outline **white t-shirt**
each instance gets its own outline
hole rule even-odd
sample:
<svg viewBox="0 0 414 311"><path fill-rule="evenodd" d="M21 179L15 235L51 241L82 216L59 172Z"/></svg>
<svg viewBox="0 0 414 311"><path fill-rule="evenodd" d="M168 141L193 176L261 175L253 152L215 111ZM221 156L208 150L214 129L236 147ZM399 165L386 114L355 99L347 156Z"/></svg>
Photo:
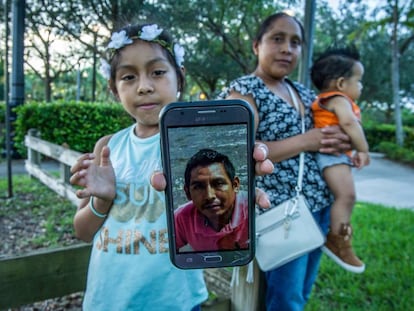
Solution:
<svg viewBox="0 0 414 311"><path fill-rule="evenodd" d="M168 251L168 236L164 193L155 191L150 184L150 177L154 170L161 168L161 160L159 134L143 139L134 135L134 125L115 134L108 143L111 161L115 171L117 194L109 214L103 225L94 237L92 252L89 265L87 288L83 304L84 310L118 310L187 311L206 300L208 295L201 270L181 270L172 265Z"/></svg>

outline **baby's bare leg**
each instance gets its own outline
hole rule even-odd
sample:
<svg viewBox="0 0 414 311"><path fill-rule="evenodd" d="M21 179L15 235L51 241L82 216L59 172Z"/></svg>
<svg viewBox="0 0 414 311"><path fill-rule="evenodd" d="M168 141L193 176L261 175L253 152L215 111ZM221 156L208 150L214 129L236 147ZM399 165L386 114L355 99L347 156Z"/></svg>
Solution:
<svg viewBox="0 0 414 311"><path fill-rule="evenodd" d="M352 211L355 203L356 198L354 182L350 165L341 164L336 165L325 168L323 172L324 177L334 197L334 202L331 211L331 231L336 234L340 232L341 224L348 224L350 223Z"/></svg>

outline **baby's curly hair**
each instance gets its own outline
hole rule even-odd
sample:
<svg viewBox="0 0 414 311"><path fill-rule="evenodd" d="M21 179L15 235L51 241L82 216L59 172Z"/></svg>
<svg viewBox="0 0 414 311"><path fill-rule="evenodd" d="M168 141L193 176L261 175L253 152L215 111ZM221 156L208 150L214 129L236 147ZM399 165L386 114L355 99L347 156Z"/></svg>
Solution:
<svg viewBox="0 0 414 311"><path fill-rule="evenodd" d="M360 61L360 56L358 51L355 46L351 45L352 46L340 47L330 47L321 54L319 55L311 68L310 73L312 81L316 88L320 91L327 88L330 82L341 77L348 78L352 76L352 69L355 63Z"/></svg>

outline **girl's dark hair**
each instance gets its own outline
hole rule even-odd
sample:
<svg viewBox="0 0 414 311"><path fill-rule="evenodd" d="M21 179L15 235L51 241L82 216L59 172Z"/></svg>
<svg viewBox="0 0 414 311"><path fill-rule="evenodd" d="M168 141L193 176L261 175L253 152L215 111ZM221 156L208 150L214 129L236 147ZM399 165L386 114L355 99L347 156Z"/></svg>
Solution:
<svg viewBox="0 0 414 311"><path fill-rule="evenodd" d="M174 43L172 38L170 34L169 34L164 28L162 32L157 38L157 40L164 41L172 49L169 49L160 44L163 52L167 58L170 63L174 66L178 80L178 89L182 94L184 90L185 80L182 68L179 67L172 52L173 47ZM114 83L116 74L116 69L119 63L120 59L120 54L119 52L122 48L115 50L113 54L107 56L111 69L110 80L111 88L114 92L113 87ZM125 31L127 36L131 38L137 37L138 33L141 31L144 26L151 25L147 23L148 24L140 24L128 25L118 30L118 32ZM156 41L149 41L149 43L158 44Z"/></svg>
<svg viewBox="0 0 414 311"><path fill-rule="evenodd" d="M301 33L302 40L305 44L305 33L304 28L301 22L295 17L283 12L279 12L269 16L262 22L257 31L254 40L256 42L260 42L265 33L267 32L273 23L282 18L287 18L285 17L291 18L297 23L300 29Z"/></svg>
<svg viewBox="0 0 414 311"><path fill-rule="evenodd" d="M333 46L329 48L319 55L310 70L311 79L313 83L318 90L322 90L327 88L332 80L335 80L341 77L347 78L351 77L353 73L352 70L355 63L360 61L360 57L359 53L355 47L351 45L352 46L340 47Z"/></svg>

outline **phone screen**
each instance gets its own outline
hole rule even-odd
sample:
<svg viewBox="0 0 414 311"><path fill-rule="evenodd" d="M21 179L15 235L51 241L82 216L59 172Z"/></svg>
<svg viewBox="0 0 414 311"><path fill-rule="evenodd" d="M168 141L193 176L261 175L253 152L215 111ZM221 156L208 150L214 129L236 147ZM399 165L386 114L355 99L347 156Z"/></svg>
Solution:
<svg viewBox="0 0 414 311"><path fill-rule="evenodd" d="M252 152L253 152L252 113L248 105L240 101L212 101L208 102L182 103L171 104L161 115L161 134L164 171L167 178L167 186L166 195L170 253L173 263L180 268L199 268L244 265L252 259L254 252L254 182Z"/></svg>

